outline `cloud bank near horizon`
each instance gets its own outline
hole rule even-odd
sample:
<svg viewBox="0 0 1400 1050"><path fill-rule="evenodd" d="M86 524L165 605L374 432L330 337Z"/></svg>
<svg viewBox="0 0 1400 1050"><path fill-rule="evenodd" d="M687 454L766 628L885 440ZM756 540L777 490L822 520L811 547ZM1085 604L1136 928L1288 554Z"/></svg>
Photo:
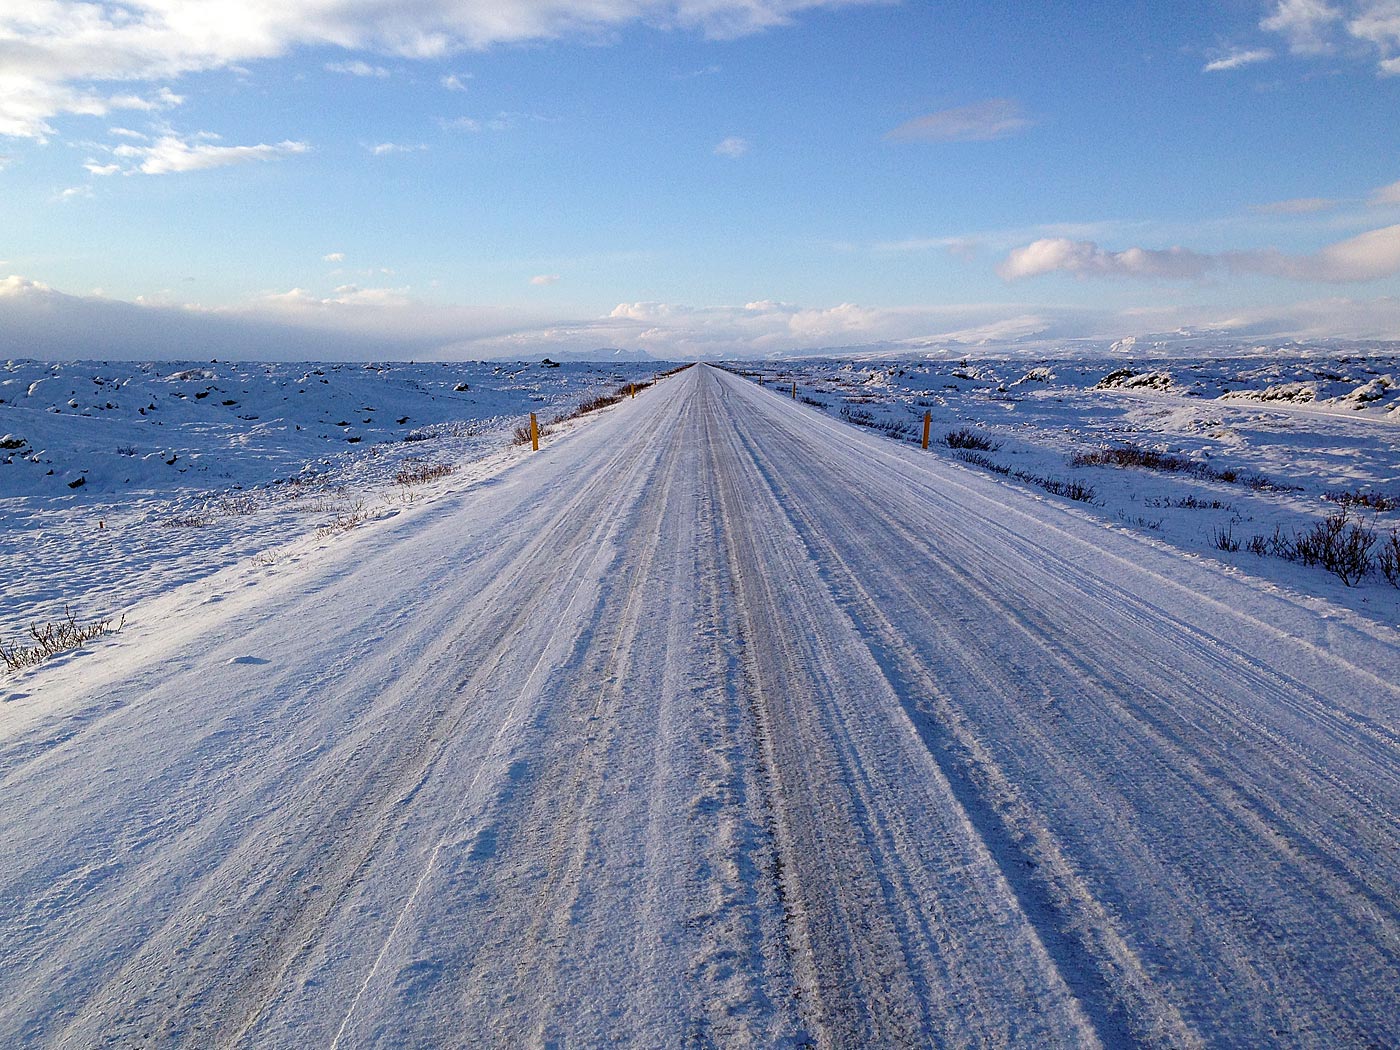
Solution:
<svg viewBox="0 0 1400 1050"><path fill-rule="evenodd" d="M622 303L601 317L555 320L543 316L433 305L412 299L401 290L346 287L330 297L315 297L299 290L264 296L236 307L207 308L189 304L135 303L101 297L71 295L20 277L0 278L0 356L59 360L90 359L434 360L524 357L552 352L587 352L614 347L644 350L660 359L683 360L778 356L814 352L852 353L875 350L915 354L943 349L951 353L1046 352L1085 341L1109 342L1128 337L1177 339L1207 331L1223 342L1344 338L1384 341L1400 338L1400 298L1355 299L1339 297L1236 312L1184 307L1099 311L1010 302L932 307L876 308L847 303L815 308L765 299L735 306L697 306L651 302Z"/></svg>
<svg viewBox="0 0 1400 1050"><path fill-rule="evenodd" d="M1217 271L1266 276L1296 281L1331 283L1357 283L1383 279L1400 273L1400 224L1369 231L1327 246L1310 254L1288 254L1273 249L1206 254L1177 246L1165 249L1134 247L1111 252L1093 241L1075 241L1068 238L1043 238L1010 252L997 269L1000 276L1007 282L1059 273L1080 277L1185 280L1201 279Z"/></svg>

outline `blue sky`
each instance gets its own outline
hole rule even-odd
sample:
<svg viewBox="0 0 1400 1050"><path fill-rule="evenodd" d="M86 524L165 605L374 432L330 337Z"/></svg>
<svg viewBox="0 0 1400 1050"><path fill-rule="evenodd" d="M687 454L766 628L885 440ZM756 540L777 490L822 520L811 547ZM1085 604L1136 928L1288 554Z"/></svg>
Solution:
<svg viewBox="0 0 1400 1050"><path fill-rule="evenodd" d="M478 356L541 348L641 347L663 356L735 355L894 342L980 347L1209 329L1246 341L1268 338L1400 338L1400 6L1393 0L1257 0L1164 4L821 3L802 0L367 0L256 2L12 0L0 17L0 350L69 356L236 352L243 332L250 356Z"/></svg>

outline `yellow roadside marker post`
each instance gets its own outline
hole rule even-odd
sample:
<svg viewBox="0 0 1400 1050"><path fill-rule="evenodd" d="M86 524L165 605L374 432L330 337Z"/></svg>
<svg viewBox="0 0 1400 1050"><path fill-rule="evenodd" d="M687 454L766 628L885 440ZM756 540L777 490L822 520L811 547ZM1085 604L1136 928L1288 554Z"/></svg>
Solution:
<svg viewBox="0 0 1400 1050"><path fill-rule="evenodd" d="M533 411L530 415L530 433L533 451L539 451L539 433L536 415Z"/></svg>
<svg viewBox="0 0 1400 1050"><path fill-rule="evenodd" d="M796 400L797 394L797 384L794 382L792 386L792 399Z"/></svg>
<svg viewBox="0 0 1400 1050"><path fill-rule="evenodd" d="M632 399L635 399L635 383L629 383L629 394Z"/></svg>
<svg viewBox="0 0 1400 1050"><path fill-rule="evenodd" d="M931 418L931 411L926 410L923 423L922 446L924 450L928 449L929 445Z"/></svg>

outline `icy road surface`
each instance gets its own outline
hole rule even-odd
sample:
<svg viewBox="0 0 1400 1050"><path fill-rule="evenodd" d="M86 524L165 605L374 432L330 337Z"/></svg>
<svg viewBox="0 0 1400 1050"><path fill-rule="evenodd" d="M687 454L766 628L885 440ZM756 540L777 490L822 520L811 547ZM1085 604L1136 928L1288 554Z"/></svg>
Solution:
<svg viewBox="0 0 1400 1050"><path fill-rule="evenodd" d="M1098 524L1085 515L860 431L713 368L696 367L585 423L468 491L370 529L282 576L141 610L117 639L10 686L0 723L0 1045L329 1047L632 1046L1395 1046L1400 1040L1400 649L1383 627L1308 610L1288 597Z"/></svg>

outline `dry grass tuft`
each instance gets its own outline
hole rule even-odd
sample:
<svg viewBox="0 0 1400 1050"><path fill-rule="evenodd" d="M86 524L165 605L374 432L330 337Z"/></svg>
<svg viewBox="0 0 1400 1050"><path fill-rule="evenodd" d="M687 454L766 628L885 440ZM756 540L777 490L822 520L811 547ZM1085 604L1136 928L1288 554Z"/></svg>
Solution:
<svg viewBox="0 0 1400 1050"><path fill-rule="evenodd" d="M71 609L65 606L64 619L40 625L36 623L30 626L31 643L18 642L0 644L0 661L8 671L15 671L34 666L54 655L80 647L88 641L103 635L120 631L125 623L124 615L114 628L112 618L105 618L85 624L79 622Z"/></svg>

